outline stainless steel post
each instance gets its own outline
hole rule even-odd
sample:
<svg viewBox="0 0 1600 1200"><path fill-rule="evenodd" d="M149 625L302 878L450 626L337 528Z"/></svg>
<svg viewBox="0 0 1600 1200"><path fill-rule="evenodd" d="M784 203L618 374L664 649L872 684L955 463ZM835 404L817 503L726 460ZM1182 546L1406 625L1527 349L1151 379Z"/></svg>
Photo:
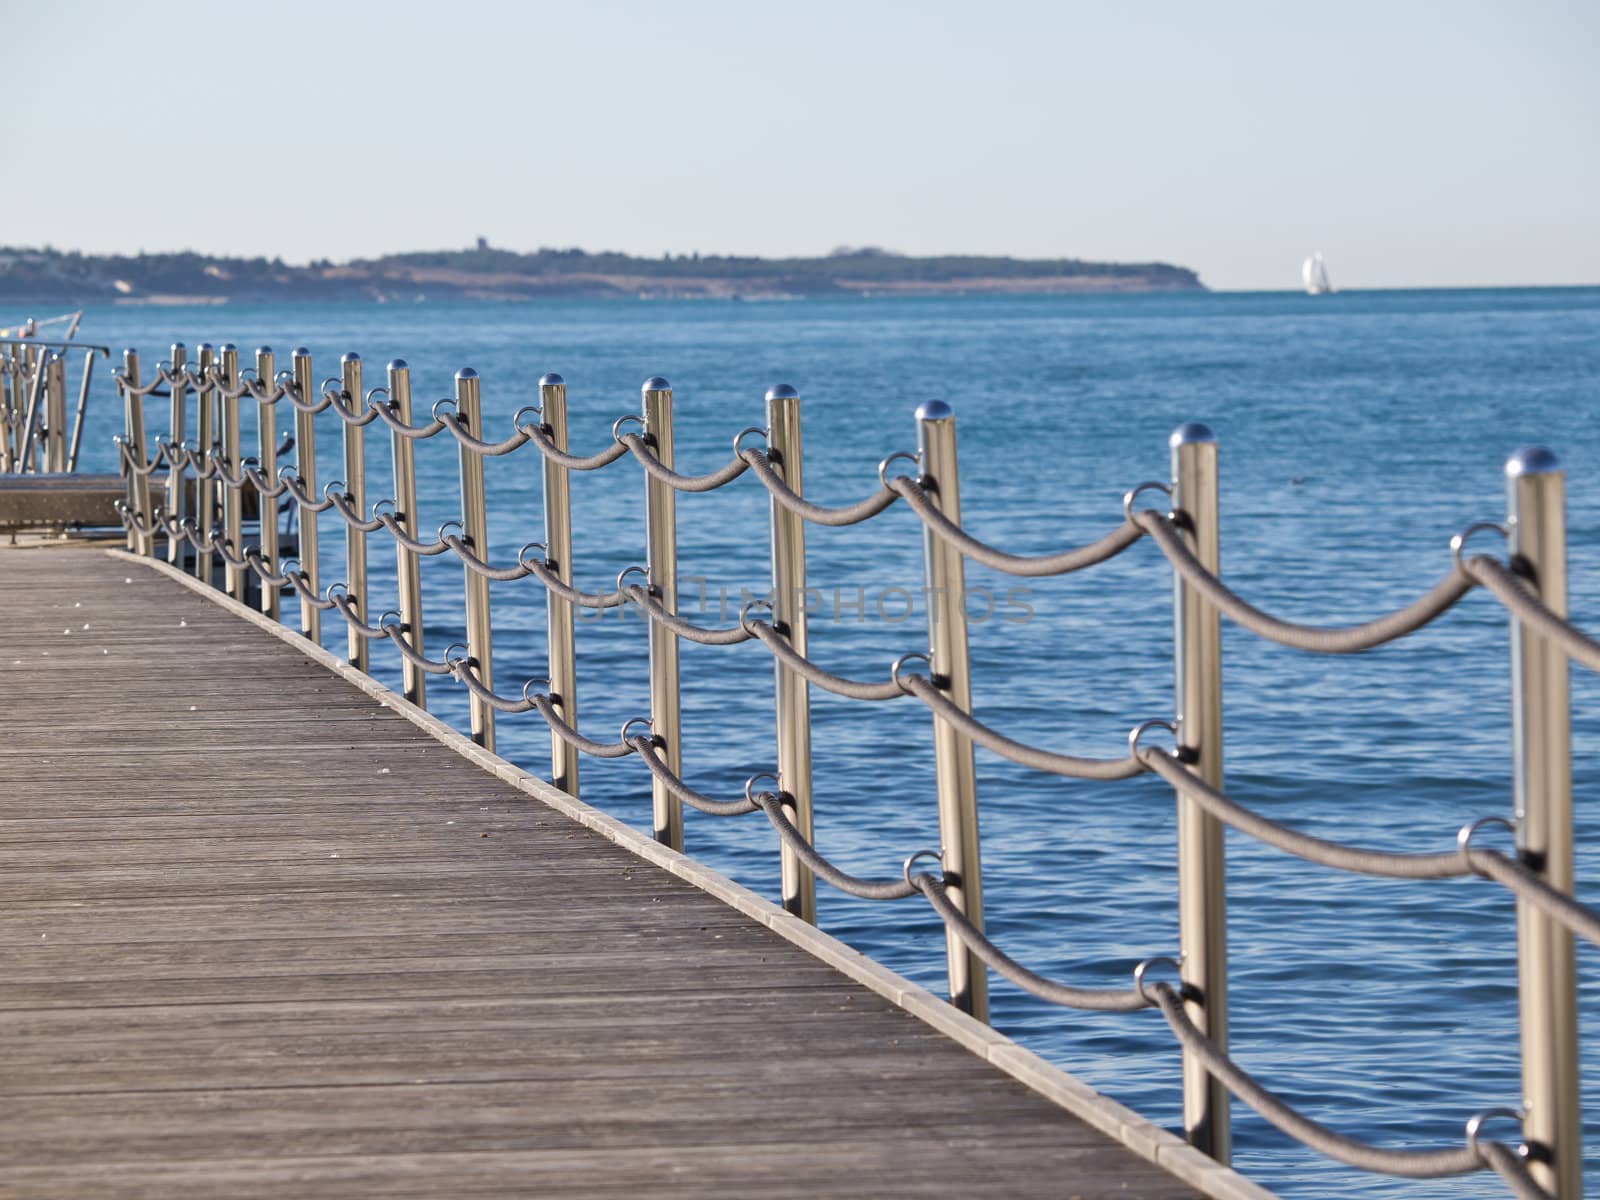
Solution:
<svg viewBox="0 0 1600 1200"><path fill-rule="evenodd" d="M974 754L970 740L937 716L934 720L935 765L942 866L949 898L979 930L983 927L980 844ZM957 549L924 528L924 555L928 618L930 673L951 701L965 711L971 707L963 557ZM935 506L951 521L960 523L960 509L955 419L953 409L943 401L931 399L916 409L919 455L923 481ZM987 980L984 963L952 932L947 932L947 963L951 1003L981 1020L988 1020Z"/></svg>
<svg viewBox="0 0 1600 1200"><path fill-rule="evenodd" d="M365 621L368 615L366 536L364 531L345 523L346 565L345 580L351 605L356 616ZM345 489L356 516L366 518L365 497L364 427L342 421ZM341 357L341 387L348 399L348 412L359 415L363 406L362 365L358 353L349 352ZM347 636L348 661L363 672L369 668L367 642L352 627Z"/></svg>
<svg viewBox="0 0 1600 1200"><path fill-rule="evenodd" d="M75 472L80 450L83 430L83 423L90 391L96 354L95 349L90 349L84 354L79 392L65 469L69 473Z"/></svg>
<svg viewBox="0 0 1600 1200"><path fill-rule="evenodd" d="M187 362L185 344L173 343L170 353L170 363L172 378L170 383L169 440L174 449L186 440L186 385L181 381ZM174 459L169 464L165 502L168 518L175 529L186 513L184 474L174 453ZM181 562L184 542L182 538L174 536L168 538L167 561L175 565Z"/></svg>
<svg viewBox="0 0 1600 1200"><path fill-rule="evenodd" d="M463 563L466 613L467 653L476 666L479 679L487 689L493 685L489 580ZM476 451L461 443L459 450L463 540L479 558L489 558L483 460ZM461 424L474 437L482 439L480 381L475 369L463 368L456 375L456 407ZM493 707L474 696L470 703L471 736L476 743L491 751L495 748Z"/></svg>
<svg viewBox="0 0 1600 1200"><path fill-rule="evenodd" d="M66 440L65 359L63 354L57 352L47 360L45 383L45 422L44 453L45 471L53 473L63 473L66 468Z"/></svg>
<svg viewBox="0 0 1600 1200"><path fill-rule="evenodd" d="M132 349L124 349L124 377L129 385L126 393L125 412L127 445L134 464L142 467L146 461L146 444L142 397L135 392L141 383L139 355ZM139 521L148 523L152 516L148 477L130 472L128 493L129 503ZM153 537L141 535L130 529L127 544L128 549L147 556L153 552Z"/></svg>
<svg viewBox="0 0 1600 1200"><path fill-rule="evenodd" d="M257 456L261 478L270 483L276 482L277 461L276 400L258 402L258 419ZM278 499L257 491L260 552L264 563L274 576L279 572ZM269 395L275 390L275 356L271 347L263 346L255 350L255 365L257 385ZM275 620L279 613L279 591L263 580L260 590L260 610Z"/></svg>
<svg viewBox="0 0 1600 1200"><path fill-rule="evenodd" d="M1177 798L1180 957L1188 1017L1217 1045L1226 1051L1228 1039L1225 856L1222 825L1181 793ZM1223 786L1221 695L1220 620L1217 610L1175 573L1174 599L1177 741L1189 771L1217 788ZM1210 428L1190 422L1177 428L1169 438L1174 508L1190 549L1209 571L1220 572L1217 442ZM1230 1094L1187 1050L1183 1056L1184 1126L1189 1143L1225 1164L1231 1156Z"/></svg>
<svg viewBox="0 0 1600 1200"><path fill-rule="evenodd" d="M312 496L316 496L315 423L314 414L295 409L296 442L296 473L304 490ZM310 593L317 594L319 587L317 513L301 510L297 516L298 560ZM310 350L298 346L292 353L293 384L300 402L308 404L317 400ZM312 605L307 597L301 596L301 631L307 638L320 643L320 611Z"/></svg>
<svg viewBox="0 0 1600 1200"><path fill-rule="evenodd" d="M547 636L549 685L552 703L568 725L577 726L574 630L574 612L570 600L547 591ZM570 493L567 468L545 459L542 464L543 502L547 562L564 583L572 585ZM566 387L561 375L546 374L540 379L541 417L555 446L564 452L568 447ZM575 798L579 793L579 752L553 731L551 735L551 779L553 784Z"/></svg>
<svg viewBox="0 0 1600 1200"><path fill-rule="evenodd" d="M222 457L228 473L239 474L241 467L241 444L239 414L239 368L237 347L230 343L222 346L220 352L220 386L218 390L221 402L222 426ZM238 556L243 554L243 486L235 487L224 480L220 482L222 492L225 538L232 554ZM245 600L245 570L225 563L225 574L228 594L241 603Z"/></svg>
<svg viewBox="0 0 1600 1200"><path fill-rule="evenodd" d="M419 559L416 553L396 541L396 565L400 616L403 626L402 634L413 651L420 655L425 651ZM418 538L418 524L413 442L398 431L391 430L391 460L394 480L395 520L409 537ZM397 420L409 426L412 416L410 369L404 360L394 359L386 367L388 402ZM419 707L426 707L426 673L409 660L402 657L402 682L405 698Z"/></svg>
<svg viewBox="0 0 1600 1200"><path fill-rule="evenodd" d="M792 801L789 817L809 842L813 836L809 684L801 675L775 660L775 706L777 733L777 762L780 791ZM774 623L800 655L808 654L806 596L805 529L803 519L770 498L770 516ZM803 488L800 401L795 388L778 384L765 393L769 460L791 490L799 494ZM782 905L787 911L815 925L815 877L785 842L780 847Z"/></svg>
<svg viewBox="0 0 1600 1200"><path fill-rule="evenodd" d="M214 430L212 397L215 389L211 374L216 354L208 342L197 345L196 371L200 382L196 389L197 423L196 439L202 458L213 449ZM215 520L215 511L213 499L213 483L210 479L196 478L194 523L201 537L209 536ZM194 571L197 578L210 583L213 577L213 555L196 548Z"/></svg>
<svg viewBox="0 0 1600 1200"><path fill-rule="evenodd" d="M1558 1200L1576 1200L1582 1193L1582 1130L1578 1097L1578 1039L1573 936L1565 927L1521 898L1517 903L1519 1001L1525 1138L1535 1181ZM1569 670L1566 652L1513 618L1511 622L1515 812L1519 858L1552 887L1570 895L1573 883ZM1567 609L1564 473L1551 451L1534 447L1519 451L1506 462L1513 570L1552 612L1565 617Z"/></svg>
<svg viewBox="0 0 1600 1200"><path fill-rule="evenodd" d="M19 426L13 423L21 417L21 358L20 347L8 344L0 344L0 362L4 362L7 372L0 385L5 391L4 403L0 405L0 464L0 473L10 473L20 469L16 464L16 458L19 448L17 437Z"/></svg>
<svg viewBox="0 0 1600 1200"><path fill-rule="evenodd" d="M28 382L28 397L22 430L21 464L20 471L28 473L37 473L40 469L42 446L39 435L42 422L41 410L46 371L51 351L27 347L29 369Z"/></svg>
<svg viewBox="0 0 1600 1200"><path fill-rule="evenodd" d="M648 622L650 708L652 729L668 769L682 777L678 636L655 621ZM669 612L677 612L677 582L675 494L670 486L646 475L647 570L648 584L658 602ZM673 464L672 390L667 380L653 376L642 385L643 436L659 460L670 468ZM656 840L676 850L683 850L682 804L660 781L652 780L653 833Z"/></svg>

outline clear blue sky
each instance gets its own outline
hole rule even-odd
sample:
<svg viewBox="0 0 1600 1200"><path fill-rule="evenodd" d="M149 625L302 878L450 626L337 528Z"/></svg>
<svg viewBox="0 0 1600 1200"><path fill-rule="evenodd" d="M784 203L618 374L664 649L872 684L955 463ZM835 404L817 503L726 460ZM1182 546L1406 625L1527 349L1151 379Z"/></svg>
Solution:
<svg viewBox="0 0 1600 1200"><path fill-rule="evenodd" d="M111 251L182 249L282 256L290 262L469 244L478 234L511 249L572 245L645 253L819 253L848 242L914 253L966 252L1181 262L1216 288L1294 287L1304 254L1323 249L1336 286L1600 283L1600 4L1592 0L1282 3L959 2L647 3L342 2L216 3L187 0L0 0L7 40L4 95L12 167L0 196L0 242Z"/></svg>

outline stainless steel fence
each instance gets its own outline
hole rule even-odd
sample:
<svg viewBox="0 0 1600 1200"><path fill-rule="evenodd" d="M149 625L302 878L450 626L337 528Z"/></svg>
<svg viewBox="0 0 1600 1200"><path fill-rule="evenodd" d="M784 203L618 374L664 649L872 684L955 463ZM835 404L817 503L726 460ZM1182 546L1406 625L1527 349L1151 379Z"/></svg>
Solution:
<svg viewBox="0 0 1600 1200"><path fill-rule="evenodd" d="M70 473L76 470L96 357L109 357L109 348L70 341L39 338L30 326L21 336L0 336L0 474ZM75 411L69 424L68 399L73 390L68 379L75 364L77 377Z"/></svg>
<svg viewBox="0 0 1600 1200"><path fill-rule="evenodd" d="M640 759L651 774L655 837L681 850L683 804L713 816L763 812L781 839L781 896L788 911L813 921L815 878L862 899L924 898L946 926L951 1002L985 1018L988 968L1049 1003L1105 1012L1158 1008L1183 1050L1184 1127L1192 1143L1228 1161L1230 1093L1291 1136L1344 1163L1401 1176L1432 1177L1494 1169L1518 1196L1573 1200L1582 1191L1574 934L1600 945L1600 915L1573 900L1568 660L1600 672L1600 644L1566 621L1564 474L1548 450L1521 450L1506 463L1510 503L1504 523L1478 523L1450 541L1450 570L1417 601L1361 625L1326 629L1287 622L1250 605L1219 577L1218 446L1204 425L1184 424L1170 438L1170 477L1128 490L1118 524L1093 543L1042 556L1011 555L961 527L955 413L937 400L916 410L917 453L893 453L879 465L877 487L851 506L823 507L804 498L799 396L783 385L767 392L766 425L739 432L728 463L704 475L682 475L673 464L672 388L660 377L644 383L641 412L618 417L610 444L588 456L568 449L566 383L555 374L539 380L540 403L520 409L502 441L482 429L480 379L468 368L424 423L412 421L409 368L390 362L385 386L362 394L360 359L351 353L315 393L309 352L295 350L292 369L274 373L272 352L257 351L255 371L240 371L232 346L187 360L180 346L145 385L131 350L116 378L129 414L122 464L131 486L123 520L144 553L192 545L198 565L218 558L237 597L246 571L258 577L265 611L286 591L299 597L299 629L316 639L321 613L334 612L347 624L351 661L365 668L369 644L387 641L401 656L405 695L421 706L429 676L454 678L471 696L471 736L492 749L497 714L537 713L551 729L551 780L578 795L578 755ZM1356 1142L1299 1114L1228 1057L1225 826L1316 864L1367 875L1420 880L1479 875L1517 896L1522 1103L1474 1114L1460 1146L1387 1148ZM1360 848L1303 834L1252 811L1223 789L1220 620L1223 616L1263 638L1314 653L1351 654L1400 638L1441 617L1476 586L1507 608L1511 624L1515 798L1512 818L1489 814L1459 830L1451 848L1424 855ZM1178 806L1178 953L1141 961L1127 987L1083 986L1047 979L1014 960L984 934L974 745L1039 772L1110 781L1153 773L1172 785ZM1121 759L1084 758L1015 741L971 712L964 565L967 559L1022 578L1062 575L1102 563L1148 537L1174 569L1175 715L1138 724ZM867 703L913 697L931 712L941 848L911 854L898 878L863 880L838 868L812 844L809 713L810 686ZM903 654L880 679L847 678L809 658L804 606L806 523L847 527L899 503L921 521L929 605L927 650ZM717 800L685 782L679 746L678 641L714 645L759 641L775 661L775 771L750 778L741 797ZM714 492L748 473L769 494L772 599L745 605L735 626L707 628L682 617L676 599L676 494ZM650 715L628 721L614 742L579 733L573 611L627 606L649 617ZM568 473L600 470L628 456L643 469L646 564L623 571L612 590L585 591L573 577ZM494 684L488 582L531 578L546 591L549 677L508 693ZM543 460L544 541L525 544L513 564L489 562L482 460L529 448ZM461 514L428 540L416 529L413 443L444 433L459 445ZM462 563L466 639L430 658L424 635L418 559L446 554ZM315 520L301 520L298 558L280 558L273 511L286 494L305 517L332 510L347 527L347 579L320 584ZM398 608L372 619L364 538L382 530L396 542ZM360 436L375 421L391 436L394 496L366 505ZM315 414L331 407L344 427L345 476L315 493ZM165 385L173 399L170 436L146 456L140 398ZM295 462L275 469L273 408L284 401L296 410ZM238 400L260 406L260 458L240 458ZM1465 555L1466 538L1483 530L1505 537L1507 556ZM254 545L241 540L244 493L254 490L263 519ZM1489 824L1514 832L1513 855L1473 844ZM1482 1136L1489 1120L1520 1121L1520 1147ZM184 443L186 396L197 402L201 444ZM179 508L189 477L200 500L193 514ZM1143 744L1154 729L1169 731L1169 749ZM1140 508L1140 496L1159 492L1170 504ZM148 477L165 467L166 488L152 492Z"/></svg>

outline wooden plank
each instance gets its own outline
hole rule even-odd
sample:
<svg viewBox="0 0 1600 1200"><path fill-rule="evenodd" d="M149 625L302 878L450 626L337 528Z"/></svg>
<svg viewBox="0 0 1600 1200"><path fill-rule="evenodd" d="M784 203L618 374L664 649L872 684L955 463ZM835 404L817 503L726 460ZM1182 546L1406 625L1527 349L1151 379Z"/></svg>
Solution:
<svg viewBox="0 0 1600 1200"><path fill-rule="evenodd" d="M99 554L0 553L0 687L7 702L0 768L10 785L0 799L0 1018L1 1194L9 1197L822 1196L1188 1197L1197 1194L772 931L508 787L290 649L176 586Z"/></svg>

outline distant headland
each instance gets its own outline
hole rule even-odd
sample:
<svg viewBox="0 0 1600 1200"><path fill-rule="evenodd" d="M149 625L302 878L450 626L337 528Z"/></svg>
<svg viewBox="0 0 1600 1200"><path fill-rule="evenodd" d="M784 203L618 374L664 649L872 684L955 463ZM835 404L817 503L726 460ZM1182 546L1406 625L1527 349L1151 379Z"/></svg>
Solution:
<svg viewBox="0 0 1600 1200"><path fill-rule="evenodd" d="M278 259L211 256L192 252L126 255L94 255L56 249L0 248L0 300L68 303L177 304L240 301L355 300L407 303L450 299L517 300L562 297L670 299L773 300L817 296L1112 293L1205 290L1194 270L1164 263L1123 263L979 256L910 257L871 247L842 247L825 256L778 258L694 254L648 258L618 253L544 248L528 253L499 249L480 238L475 248L401 253L337 263L320 259L298 267Z"/></svg>

